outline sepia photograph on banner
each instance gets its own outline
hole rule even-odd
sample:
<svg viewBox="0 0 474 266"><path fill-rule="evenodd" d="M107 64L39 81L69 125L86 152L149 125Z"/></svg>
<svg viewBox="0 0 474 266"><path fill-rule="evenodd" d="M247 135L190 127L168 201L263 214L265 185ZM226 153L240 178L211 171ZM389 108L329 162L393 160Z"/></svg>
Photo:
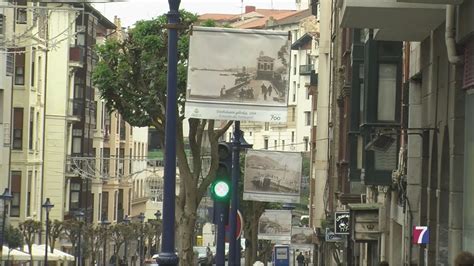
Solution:
<svg viewBox="0 0 474 266"><path fill-rule="evenodd" d="M243 199L248 200L269 202L292 203L300 203L300 198L301 177L302 165L302 154L298 152L272 151L268 150L249 150L246 155L245 160L245 166Z"/></svg>
<svg viewBox="0 0 474 266"><path fill-rule="evenodd" d="M286 122L288 90L290 42L288 32L276 31L218 28L199 27L194 27L190 41L188 73L185 110L185 116L189 118L273 122Z"/></svg>
<svg viewBox="0 0 474 266"><path fill-rule="evenodd" d="M258 239L266 240L283 241L291 241L291 210L265 210L265 211L260 218L259 222L258 231Z"/></svg>
<svg viewBox="0 0 474 266"><path fill-rule="evenodd" d="M297 227L293 226L292 228L291 235L291 244L294 245L311 245L313 240L313 229L309 227Z"/></svg>

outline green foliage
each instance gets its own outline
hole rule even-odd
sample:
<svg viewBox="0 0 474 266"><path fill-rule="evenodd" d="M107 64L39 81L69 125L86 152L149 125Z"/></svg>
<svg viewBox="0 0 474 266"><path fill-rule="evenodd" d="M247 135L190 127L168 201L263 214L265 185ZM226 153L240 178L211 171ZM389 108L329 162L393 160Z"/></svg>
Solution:
<svg viewBox="0 0 474 266"><path fill-rule="evenodd" d="M63 223L63 227L64 233L67 239L71 242L74 251L80 235L81 233L82 235L82 230L83 222L79 221L75 219L68 219L70 220L65 220Z"/></svg>
<svg viewBox="0 0 474 266"><path fill-rule="evenodd" d="M28 251L30 255L31 266L32 264L33 259L32 250L32 246L35 241L35 237L40 231L42 227L42 226L41 222L30 219L24 221L19 224L19 228L23 237L23 239L25 243L28 247Z"/></svg>
<svg viewBox="0 0 474 266"><path fill-rule="evenodd" d="M309 226L309 218L307 217L303 218L302 217L300 224L301 222L301 226Z"/></svg>
<svg viewBox="0 0 474 266"><path fill-rule="evenodd" d="M165 27L167 23L166 16L162 15L152 20L137 22L134 28L129 31L128 36L125 40L108 39L105 44L98 47L97 51L100 59L93 73L93 81L106 101L108 111L118 111L128 123L134 126L156 126L158 130L163 129L165 116L167 69L167 31ZM186 76L189 41L188 30L180 31L178 45L178 88L179 106L183 107L186 85ZM180 11L182 25L188 27L197 20L197 16L188 12Z"/></svg>
<svg viewBox="0 0 474 266"><path fill-rule="evenodd" d="M62 235L64 227L63 226L63 222L58 220L54 220L52 223L50 219L49 222L49 226L50 230L49 235L49 242L52 249L53 249L55 248L55 244L58 238Z"/></svg>
<svg viewBox="0 0 474 266"><path fill-rule="evenodd" d="M23 246L23 236L21 232L18 228L14 228L14 227L10 225L10 226L6 228L4 237L5 239L4 240L10 249L11 248L18 248Z"/></svg>
<svg viewBox="0 0 474 266"><path fill-rule="evenodd" d="M208 27L216 27L217 25L215 21L211 19L210 19L203 21L201 24L201 26Z"/></svg>

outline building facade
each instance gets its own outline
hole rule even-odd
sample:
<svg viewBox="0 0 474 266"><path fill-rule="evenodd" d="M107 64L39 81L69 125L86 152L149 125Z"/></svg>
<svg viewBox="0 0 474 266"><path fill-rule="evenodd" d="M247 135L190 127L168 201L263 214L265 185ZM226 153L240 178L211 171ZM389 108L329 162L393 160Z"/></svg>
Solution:
<svg viewBox="0 0 474 266"><path fill-rule="evenodd" d="M318 265L345 263L356 265L376 265L382 260L394 265L451 265L461 251L473 251L472 208L469 207L473 186L470 162L472 158L472 79L472 36L474 28L469 21L474 5L471 1L401 1L364 3L347 0L335 3L321 0L321 33L317 115L316 158L313 175L315 180L312 201L317 207L312 212L311 221L318 234ZM343 249L336 249L326 235L327 230L338 230L334 224L339 210L350 213L350 233L341 241L346 242ZM415 226L428 226L429 243L417 244Z"/></svg>

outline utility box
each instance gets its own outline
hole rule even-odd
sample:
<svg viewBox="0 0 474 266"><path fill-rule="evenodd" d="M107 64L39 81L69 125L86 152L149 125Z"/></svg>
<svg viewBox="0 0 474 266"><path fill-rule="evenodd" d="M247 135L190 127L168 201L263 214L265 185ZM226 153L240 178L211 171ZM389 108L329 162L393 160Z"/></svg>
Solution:
<svg viewBox="0 0 474 266"><path fill-rule="evenodd" d="M350 213L351 221L351 237L353 241L358 242L366 242L377 241L380 235L379 220L379 214L380 204L349 204Z"/></svg>

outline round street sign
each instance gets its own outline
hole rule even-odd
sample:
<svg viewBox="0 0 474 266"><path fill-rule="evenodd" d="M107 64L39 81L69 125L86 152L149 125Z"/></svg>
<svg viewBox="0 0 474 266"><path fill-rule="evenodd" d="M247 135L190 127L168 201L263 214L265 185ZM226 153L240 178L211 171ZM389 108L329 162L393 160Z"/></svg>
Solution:
<svg viewBox="0 0 474 266"><path fill-rule="evenodd" d="M235 233L236 239L240 237L242 233L243 223L243 217L240 211L238 209L237 211L236 234ZM229 220L229 224L225 226L226 235L225 236L225 241L228 242L229 242L230 230L230 222Z"/></svg>

